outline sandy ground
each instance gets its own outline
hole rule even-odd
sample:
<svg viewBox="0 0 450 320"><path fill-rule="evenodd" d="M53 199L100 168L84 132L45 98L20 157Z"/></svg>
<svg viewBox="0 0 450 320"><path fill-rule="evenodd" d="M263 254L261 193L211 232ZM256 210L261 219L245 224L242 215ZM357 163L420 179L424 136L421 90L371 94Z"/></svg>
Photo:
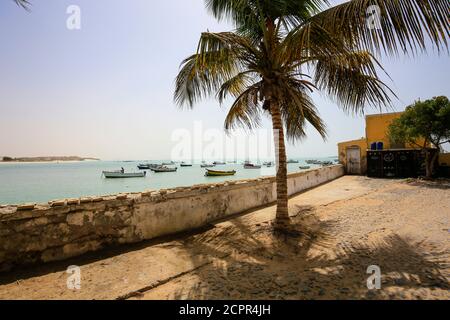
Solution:
<svg viewBox="0 0 450 320"><path fill-rule="evenodd" d="M269 207L216 223L196 232L101 252L68 261L41 266L0 275L0 299L450 299L450 182L430 183L414 181L383 180L347 176L292 198L290 202L290 212L295 223L304 226L300 237L273 236L270 225L275 213L275 207ZM66 284L67 278L66 267L77 264L81 269L81 290L68 290ZM367 289L367 268L372 265L380 266L381 274L381 290Z"/></svg>

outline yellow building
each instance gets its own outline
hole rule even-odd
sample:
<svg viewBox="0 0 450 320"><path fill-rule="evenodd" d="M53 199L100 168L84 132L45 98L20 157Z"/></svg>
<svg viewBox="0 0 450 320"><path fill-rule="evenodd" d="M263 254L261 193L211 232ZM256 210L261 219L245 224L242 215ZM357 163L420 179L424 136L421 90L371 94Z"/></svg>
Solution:
<svg viewBox="0 0 450 320"><path fill-rule="evenodd" d="M366 116L366 137L356 140L343 142L338 144L339 162L344 165L348 174L365 174L367 170L367 151L369 150L372 143L383 142L383 149L418 149L414 146L410 145L395 145L390 142L388 135L388 129L390 124L402 114L402 112L395 112L397 113L378 114ZM450 165L450 154L441 154L440 159L441 164L445 164ZM423 140L417 144L423 144Z"/></svg>

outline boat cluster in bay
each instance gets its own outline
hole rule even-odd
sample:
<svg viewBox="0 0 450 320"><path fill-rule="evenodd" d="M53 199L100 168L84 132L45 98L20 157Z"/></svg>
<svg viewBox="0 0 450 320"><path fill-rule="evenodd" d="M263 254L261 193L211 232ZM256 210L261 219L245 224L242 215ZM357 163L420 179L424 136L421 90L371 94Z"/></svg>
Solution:
<svg viewBox="0 0 450 320"><path fill-rule="evenodd" d="M190 163L182 162L177 163L172 161L168 162L164 162L160 164L150 163L142 163L137 166L138 172L125 172L124 168L114 171L103 171L102 175L106 178L143 178L147 176L147 169L155 173L171 173L178 171L178 164L180 168L194 167L194 165ZM204 161L199 165L206 170L205 175L209 177L222 176L233 176L238 172L235 170L215 170L215 167L230 164L236 164L236 161L226 163L217 161L210 163ZM242 165L245 170L253 170L262 169L263 166L268 168L275 167L276 163L272 161L265 162L261 165L253 163L249 161L245 161ZM310 164L326 166L334 164L330 161L308 160L305 163ZM286 164L298 164L299 160L288 160ZM310 165L305 166L300 166L299 169L304 170L312 169Z"/></svg>

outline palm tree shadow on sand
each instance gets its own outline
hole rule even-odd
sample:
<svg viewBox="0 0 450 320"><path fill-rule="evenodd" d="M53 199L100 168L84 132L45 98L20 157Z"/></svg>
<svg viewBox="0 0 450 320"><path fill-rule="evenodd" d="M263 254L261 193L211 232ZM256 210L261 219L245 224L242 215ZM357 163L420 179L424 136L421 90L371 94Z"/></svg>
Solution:
<svg viewBox="0 0 450 320"><path fill-rule="evenodd" d="M445 259L441 256L432 256L421 251L418 246L413 246L396 234L391 234L379 239L376 243L367 243L359 242L355 244L341 243L335 247L331 234L334 227L334 222L320 222L316 219L312 208L307 208L309 224L307 228L304 224L304 215L293 219L300 226L299 232L304 236L292 237L275 236L269 223L248 226L237 219L219 225L203 234L195 235L185 240L186 250L192 250L193 258L199 252L206 253L213 257L210 263L176 280L170 287L171 294L162 297L172 299L355 299L410 299L423 298L424 289L441 290L449 290L450 286L444 274ZM367 285L367 268L372 265L380 266L382 275L382 290L368 290ZM166 288L161 288L161 294L167 293ZM155 297L161 298L156 290Z"/></svg>

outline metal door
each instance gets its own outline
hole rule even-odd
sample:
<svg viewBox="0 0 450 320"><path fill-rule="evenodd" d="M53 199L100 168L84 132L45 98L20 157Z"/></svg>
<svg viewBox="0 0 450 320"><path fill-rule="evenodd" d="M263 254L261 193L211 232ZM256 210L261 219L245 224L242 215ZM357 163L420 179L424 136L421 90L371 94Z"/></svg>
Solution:
<svg viewBox="0 0 450 320"><path fill-rule="evenodd" d="M347 174L352 174L357 175L361 174L361 151L359 147L354 147L350 148L347 148Z"/></svg>

